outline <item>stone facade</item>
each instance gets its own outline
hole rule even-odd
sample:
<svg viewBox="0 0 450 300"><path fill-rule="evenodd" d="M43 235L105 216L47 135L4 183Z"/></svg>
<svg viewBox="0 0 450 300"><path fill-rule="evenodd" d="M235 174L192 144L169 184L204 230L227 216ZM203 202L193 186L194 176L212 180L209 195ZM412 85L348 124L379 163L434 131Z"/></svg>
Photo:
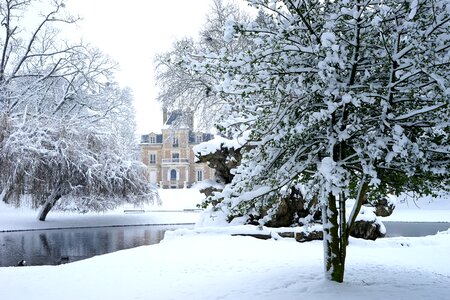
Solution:
<svg viewBox="0 0 450 300"><path fill-rule="evenodd" d="M206 163L195 163L195 157L192 150L193 146L201 142L211 140L213 135L206 133L192 131L192 119L187 125L182 123L178 124L174 122L174 118L164 110L164 128L160 134L152 133L141 136L140 151L142 160L147 167L150 182L157 185L162 188L179 188L190 187L197 182L214 178L214 170L208 167ZM173 114L179 115L179 111Z"/></svg>

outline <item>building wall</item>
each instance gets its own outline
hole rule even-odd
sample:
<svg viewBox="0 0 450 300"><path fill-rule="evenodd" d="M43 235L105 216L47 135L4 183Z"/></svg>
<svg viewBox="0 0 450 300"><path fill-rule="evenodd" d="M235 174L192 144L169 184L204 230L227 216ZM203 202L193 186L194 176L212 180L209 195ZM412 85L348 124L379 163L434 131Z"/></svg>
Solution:
<svg viewBox="0 0 450 300"><path fill-rule="evenodd" d="M210 168L204 163L195 163L195 156L191 148L199 142L189 143L189 137L190 131L187 127L180 129L162 129L162 140L160 136L158 141L157 134L153 133L148 134L148 139L143 140L140 145L142 162L147 166L149 180L163 188L178 188L189 187L198 182L198 174L201 170L201 179L205 180L214 178L214 170ZM176 180L171 180L171 173L175 172L171 170L176 170ZM154 162L150 162L150 154L157 155ZM178 144L174 144L173 138L178 138ZM178 152L178 157L172 155Z"/></svg>

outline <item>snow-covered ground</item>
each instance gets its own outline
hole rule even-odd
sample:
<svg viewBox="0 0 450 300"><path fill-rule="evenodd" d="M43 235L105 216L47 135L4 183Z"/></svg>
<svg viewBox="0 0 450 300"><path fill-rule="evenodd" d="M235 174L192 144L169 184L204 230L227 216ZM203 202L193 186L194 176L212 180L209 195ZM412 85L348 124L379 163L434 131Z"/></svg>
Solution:
<svg viewBox="0 0 450 300"><path fill-rule="evenodd" d="M159 191L162 201L162 205L149 205L142 207L124 206L110 212L102 213L92 213L82 214L54 211L50 211L45 222L37 221L38 212L27 208L14 208L7 206L0 201L0 231L8 231L38 229L84 227L105 226L132 225L159 224L172 224L195 223L199 217L199 211L194 211L197 209L196 204L201 202L204 196L197 189L174 190L166 189ZM142 209L146 213L139 213Z"/></svg>
<svg viewBox="0 0 450 300"><path fill-rule="evenodd" d="M450 222L450 196L444 195L436 198L428 197L416 198L411 195L402 195L396 199L396 207L393 214L391 216L381 219L384 221L428 222Z"/></svg>
<svg viewBox="0 0 450 300"><path fill-rule="evenodd" d="M167 233L165 239L160 244L121 251L69 264L54 266L0 268L0 287L1 299L29 300L34 299L163 299L356 299L450 299L450 230L436 235L418 238L387 238L370 241L351 239L348 249L345 283L339 284L323 281L322 243L318 241L300 244L291 239L261 240L249 237L233 236L229 233L243 228L229 227L225 228L197 228L193 230L182 229ZM419 200L417 208L414 204L397 203L398 207L390 219L408 221L430 220L435 221L450 221L450 198L431 201ZM79 217L73 214L71 224L83 224L88 219L99 221L112 215L116 222L130 222L132 217L164 220L165 216L150 213L126 215L118 211L113 214L88 215ZM166 200L165 206L150 209L169 209L192 208L192 204L200 200L192 190L168 191L172 200ZM68 215L51 212L48 219L60 227ZM20 225L22 217L8 219L13 223L10 227L31 226L35 223ZM0 228L5 228L4 216L12 214L0 212ZM246 226L244 230L258 230ZM429 218L423 216L427 214L434 215ZM198 213L191 218L198 218Z"/></svg>

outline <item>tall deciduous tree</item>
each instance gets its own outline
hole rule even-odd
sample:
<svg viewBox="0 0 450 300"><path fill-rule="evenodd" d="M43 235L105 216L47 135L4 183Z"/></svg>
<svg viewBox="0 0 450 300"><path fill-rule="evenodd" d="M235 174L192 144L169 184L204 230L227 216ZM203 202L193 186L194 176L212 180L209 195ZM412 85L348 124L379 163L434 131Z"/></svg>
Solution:
<svg viewBox="0 0 450 300"><path fill-rule="evenodd" d="M223 112L225 101L218 94L214 93L214 88L220 81L205 68L199 72L191 70L190 65L201 59L205 54L212 55L218 55L226 49L229 53L235 53L249 46L249 42L245 37L234 40L228 43L223 40L223 31L227 20L244 21L249 20L249 16L241 10L236 3L224 0L212 0L210 9L205 24L199 34L198 39L187 37L175 42L170 51L155 56L156 74L156 80L159 87L158 101L166 108L170 110L182 110L191 109L202 127L210 129Z"/></svg>
<svg viewBox="0 0 450 300"><path fill-rule="evenodd" d="M229 112L218 125L229 135L245 138L249 146L243 154L242 163L236 170L232 183L216 196L231 214L248 214L257 207L271 205L275 211L279 200L277 192L301 185L307 199L319 199L322 209L324 236L324 261L327 278L339 282L343 281L347 245L351 228L364 201L371 196L407 190L429 193L449 186L450 152L449 140L450 128L449 98L450 58L450 2L446 0L429 1L425 0L381 1L365 0L327 1L253 0L249 3L261 10L256 22L230 24L225 31L225 42L244 35L258 46L251 51L210 56L199 62L199 72L204 68L215 71L222 81L218 92L226 96Z"/></svg>
<svg viewBox="0 0 450 300"><path fill-rule="evenodd" d="M129 90L120 88L114 81L113 76L116 66L110 59L98 50L82 43L71 44L61 39L57 27L72 24L78 20L65 13L64 1L0 0L1 33L0 42L0 199L7 202L14 201L19 204L22 195L31 195L36 205L43 205L38 219L45 220L47 214L60 198L69 197L76 199L78 208L84 211L90 209L99 211L109 209L125 201L135 203L153 201L155 194L146 181L145 169L134 154L133 112L130 108L132 97Z"/></svg>

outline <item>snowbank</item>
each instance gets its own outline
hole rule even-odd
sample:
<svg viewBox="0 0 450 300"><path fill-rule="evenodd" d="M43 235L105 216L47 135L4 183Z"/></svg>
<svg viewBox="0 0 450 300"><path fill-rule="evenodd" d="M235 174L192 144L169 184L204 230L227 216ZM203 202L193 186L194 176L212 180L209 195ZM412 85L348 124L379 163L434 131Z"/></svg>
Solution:
<svg viewBox="0 0 450 300"><path fill-rule="evenodd" d="M27 300L78 299L88 300L92 299L197 299L311 299L342 299L351 300L406 299L410 300L427 299L448 300L450 268L450 237L448 233L422 238L395 238L379 240L375 242L351 239L349 247L345 283L337 284L323 280L323 257L322 242L318 241L300 244L292 240L260 240L249 237L235 237L207 232L200 234L185 234L166 239L158 245L146 246L105 255L83 261L57 266L9 268L0 268L0 281L3 299Z"/></svg>
<svg viewBox="0 0 450 300"><path fill-rule="evenodd" d="M206 222L192 230L182 229L167 233L165 238L160 244L116 252L73 263L56 266L22 267L0 268L0 284L2 299L28 300L79 299L87 300L103 298L111 300L120 299L279 299L337 299L354 300L403 299L414 300L425 299L448 300L450 269L450 230L431 236L416 238L385 238L374 241L351 239L348 249L345 283L341 284L330 283L323 279L323 246L321 241L298 243L291 239L282 239L271 229L248 226L206 227ZM103 214L74 215L51 212L47 222L35 222L35 212L25 209L17 210L0 204L0 228L11 227L33 228L37 224L65 226L121 222L167 220L178 214L177 219L188 215L194 223L199 217L199 213L167 212L149 212L129 215L118 212ZM433 211L440 212L440 220L450 220L450 205L447 199L420 202L419 208L400 201L395 213L414 221ZM144 209L155 210L191 208L203 198L202 194L193 189L187 190L161 190L161 196L164 203L161 207L147 207ZM274 237L268 240L260 240L250 237L230 235L267 232ZM404 210L412 213L403 214Z"/></svg>
<svg viewBox="0 0 450 300"><path fill-rule="evenodd" d="M235 139L231 140L220 136L215 136L212 140L204 142L194 146L193 148L193 152L200 155L204 156L215 152L223 147L228 148L240 149L245 143L245 139Z"/></svg>
<svg viewBox="0 0 450 300"><path fill-rule="evenodd" d="M210 180L210 179L208 180L204 180L195 184L192 188L194 188L200 190L208 188L223 189L225 185L214 180Z"/></svg>
<svg viewBox="0 0 450 300"><path fill-rule="evenodd" d="M382 221L393 221L416 222L450 222L450 194L442 194L438 197L416 197L413 195L403 194L398 197L391 196L395 202L396 207L392 215L388 217L382 218Z"/></svg>

